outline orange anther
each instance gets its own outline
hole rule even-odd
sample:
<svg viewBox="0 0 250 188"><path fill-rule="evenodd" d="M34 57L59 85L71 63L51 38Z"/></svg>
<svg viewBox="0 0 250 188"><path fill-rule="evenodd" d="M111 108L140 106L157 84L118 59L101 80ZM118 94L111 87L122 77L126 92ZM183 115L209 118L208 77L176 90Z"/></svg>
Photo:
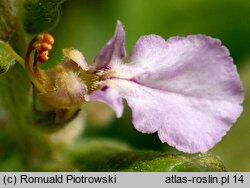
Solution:
<svg viewBox="0 0 250 188"><path fill-rule="evenodd" d="M43 51L42 53L38 54L37 59L39 61L43 63L47 61L48 61L48 51Z"/></svg>
<svg viewBox="0 0 250 188"><path fill-rule="evenodd" d="M39 45L39 49L37 49L41 52L46 51L48 51L52 49L52 45L47 43L42 43Z"/></svg>
<svg viewBox="0 0 250 188"><path fill-rule="evenodd" d="M54 38L48 33L44 33L43 36L43 38L41 42L44 43L53 44L54 42Z"/></svg>
<svg viewBox="0 0 250 188"><path fill-rule="evenodd" d="M48 61L48 56L43 56L41 55L37 57L37 60L43 63L47 61Z"/></svg>

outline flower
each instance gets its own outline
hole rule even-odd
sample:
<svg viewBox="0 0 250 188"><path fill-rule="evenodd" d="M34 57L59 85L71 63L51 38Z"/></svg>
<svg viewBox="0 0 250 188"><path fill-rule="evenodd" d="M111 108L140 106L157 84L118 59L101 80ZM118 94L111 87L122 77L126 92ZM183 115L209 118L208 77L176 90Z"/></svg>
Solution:
<svg viewBox="0 0 250 188"><path fill-rule="evenodd" d="M138 131L145 133L153 133L157 132L161 141L187 153L206 152L222 139L242 112L243 90L241 82L235 66L227 48L221 45L220 41L204 35L192 35L185 37L171 37L167 41L156 35L149 35L140 37L136 43L129 58L128 63L122 64L126 56L125 45L125 33L122 24L118 22L115 33L113 37L100 52L94 60L94 67L96 71L104 70L109 72L109 76L102 80L102 90L94 91L90 96L90 100L96 100L104 102L112 106L119 118L122 114L123 109L122 98L126 99L127 102L132 111L133 124Z"/></svg>
<svg viewBox="0 0 250 188"><path fill-rule="evenodd" d="M206 152L222 139L242 112L243 90L239 75L226 47L222 46L220 41L204 35L192 35L185 37L172 37L166 41L159 36L155 35L142 36L136 43L129 58L127 63L122 63L126 60L125 39L125 34L122 24L118 21L115 34L101 50L96 57L92 66L87 65L81 53L74 49L64 49L65 58L62 64L47 72L33 70L33 82L44 101L56 108L68 108L79 105L84 101L101 101L111 106L119 118L123 114L123 99L125 99L132 111L133 124L138 131L145 133L158 133L160 140L182 151L189 153ZM37 56L45 56L46 61L48 52L44 53L48 48L41 50L39 46L44 43L43 38L36 49ZM37 58L41 63L44 58ZM39 82L36 87L35 82Z"/></svg>

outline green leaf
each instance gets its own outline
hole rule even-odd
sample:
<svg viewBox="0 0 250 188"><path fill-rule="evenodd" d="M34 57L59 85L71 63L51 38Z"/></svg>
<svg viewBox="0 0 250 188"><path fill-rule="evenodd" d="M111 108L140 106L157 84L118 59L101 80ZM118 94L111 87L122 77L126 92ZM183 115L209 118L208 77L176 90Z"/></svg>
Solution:
<svg viewBox="0 0 250 188"><path fill-rule="evenodd" d="M74 152L72 152L72 156L75 166L81 171L130 171L145 172L166 172L189 171L196 171L200 172L209 171L225 171L225 167L219 159L209 154L185 155L171 155L166 153L154 151L141 151L131 150L130 148L126 147L120 143L115 143L102 141L96 142L90 142L76 148Z"/></svg>
<svg viewBox="0 0 250 188"><path fill-rule="evenodd" d="M13 2L13 0L0 0L0 39L6 41L8 41L12 35L15 31L15 16L16 14Z"/></svg>
<svg viewBox="0 0 250 188"><path fill-rule="evenodd" d="M8 52L7 53L3 47L3 44L0 40L0 74L7 72L10 66L14 64L14 58L9 55Z"/></svg>
<svg viewBox="0 0 250 188"><path fill-rule="evenodd" d="M59 19L60 15L60 10L61 4L66 0L49 0L51 1L43 0L26 0L24 3L24 15L23 22L26 32L30 33L31 34L36 34L42 32L47 31L53 28L57 23Z"/></svg>

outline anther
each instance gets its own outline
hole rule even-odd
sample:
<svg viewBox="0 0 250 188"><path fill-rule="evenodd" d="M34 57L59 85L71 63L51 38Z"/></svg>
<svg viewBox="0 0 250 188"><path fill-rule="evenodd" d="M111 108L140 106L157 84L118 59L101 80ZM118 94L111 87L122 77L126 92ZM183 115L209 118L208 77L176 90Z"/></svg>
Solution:
<svg viewBox="0 0 250 188"><path fill-rule="evenodd" d="M37 49L39 53L45 51L50 51L52 49L52 45L47 43L42 43L38 45Z"/></svg>
<svg viewBox="0 0 250 188"><path fill-rule="evenodd" d="M43 34L38 36L38 42L39 42L35 47L37 55L36 56L36 61L34 62L39 61L43 63L47 61L48 61L48 56L49 52L52 48L52 44L54 43L54 39L49 33L45 33ZM33 64L36 65L36 63Z"/></svg>
<svg viewBox="0 0 250 188"><path fill-rule="evenodd" d="M49 33L45 33L43 34L43 38L41 42L42 43L53 44L54 43L54 39Z"/></svg>
<svg viewBox="0 0 250 188"><path fill-rule="evenodd" d="M43 52L38 54L37 56L37 60L43 63L47 61L48 61L48 51L43 51Z"/></svg>

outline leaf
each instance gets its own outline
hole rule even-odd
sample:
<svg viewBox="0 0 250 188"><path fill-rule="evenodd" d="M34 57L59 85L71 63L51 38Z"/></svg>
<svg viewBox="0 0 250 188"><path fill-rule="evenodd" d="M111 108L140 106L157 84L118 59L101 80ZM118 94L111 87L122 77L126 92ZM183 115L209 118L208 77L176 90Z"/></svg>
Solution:
<svg viewBox="0 0 250 188"><path fill-rule="evenodd" d="M8 41L14 32L15 30L15 21L16 17L15 16L16 14L13 2L13 0L0 0L0 39L6 41Z"/></svg>
<svg viewBox="0 0 250 188"><path fill-rule="evenodd" d="M56 25L59 20L60 14L60 10L61 4L66 0L53 0L49 1L43 0L26 0L24 3L24 15L23 22L25 30L29 33L32 34L41 33L39 32L47 31L51 29Z"/></svg>
<svg viewBox="0 0 250 188"><path fill-rule="evenodd" d="M14 64L14 58L9 55L8 52L6 52L2 45L3 44L0 40L0 74L7 72L10 66Z"/></svg>
<svg viewBox="0 0 250 188"><path fill-rule="evenodd" d="M166 153L154 151L137 151L125 146L120 143L115 143L104 141L93 141L75 148L75 152L72 152L72 159L77 167L80 171L123 171L150 172L165 172L188 171L196 171L200 172L209 171L225 171L225 167L219 159L209 154L187 155L171 155Z"/></svg>

